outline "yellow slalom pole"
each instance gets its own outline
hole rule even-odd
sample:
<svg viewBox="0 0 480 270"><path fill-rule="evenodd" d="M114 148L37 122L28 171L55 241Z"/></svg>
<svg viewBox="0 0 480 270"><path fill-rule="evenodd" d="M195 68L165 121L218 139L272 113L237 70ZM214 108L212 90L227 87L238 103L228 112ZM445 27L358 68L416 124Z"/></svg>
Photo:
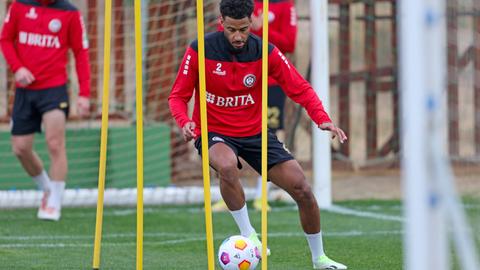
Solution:
<svg viewBox="0 0 480 270"><path fill-rule="evenodd" d="M102 233L103 213L106 167L107 145L108 130L109 98L110 70L110 57L111 35L111 24L112 4L111 0L105 0L105 15L104 24L105 28L104 39L104 67L103 78L102 111L101 132L100 155L99 167L98 188L97 210L96 217L96 222L94 246L93 265L93 269L99 269L100 263L101 237Z"/></svg>
<svg viewBox="0 0 480 270"><path fill-rule="evenodd" d="M268 20L269 0L263 0L263 13L262 52L262 144L261 155L262 195L261 227L262 235L262 269L267 270L267 227L267 194L267 165L268 137L267 125L268 117L267 119L268 107L268 26L269 22Z"/></svg>
<svg viewBox="0 0 480 270"><path fill-rule="evenodd" d="M142 58L142 48L141 9L141 0L135 0L134 6L135 12L135 40L136 80L136 126L137 148L137 241L136 246L137 250L136 263L136 270L143 270L143 218L144 214L143 201L143 188L144 184L143 177L144 175L143 170L144 168L143 155L143 89Z"/></svg>
<svg viewBox="0 0 480 270"><path fill-rule="evenodd" d="M203 0L196 0L197 14L198 47L199 85L201 128L202 166L204 185L204 202L205 212L206 232L207 248L208 270L214 270L215 268L214 250L213 241L213 233L212 216L211 205L210 182L209 160L208 149L208 135L207 114L206 91L205 64L204 24Z"/></svg>

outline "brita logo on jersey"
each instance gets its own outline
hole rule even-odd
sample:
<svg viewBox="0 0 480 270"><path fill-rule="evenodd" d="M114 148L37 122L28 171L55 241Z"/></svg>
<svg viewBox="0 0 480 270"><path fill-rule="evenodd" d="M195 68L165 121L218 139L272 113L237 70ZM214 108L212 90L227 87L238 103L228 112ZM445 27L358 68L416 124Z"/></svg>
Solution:
<svg viewBox="0 0 480 270"><path fill-rule="evenodd" d="M206 92L207 98L206 96L206 101L211 104L213 104L220 107L235 107L244 106L248 105L255 104L255 102L251 94L245 95L241 95L230 97L226 97L218 96L208 92Z"/></svg>
<svg viewBox="0 0 480 270"><path fill-rule="evenodd" d="M59 37L57 36L41 34L25 32L24 31L20 31L19 36L19 43L28 45L33 46L49 48L57 48L57 49L61 47Z"/></svg>

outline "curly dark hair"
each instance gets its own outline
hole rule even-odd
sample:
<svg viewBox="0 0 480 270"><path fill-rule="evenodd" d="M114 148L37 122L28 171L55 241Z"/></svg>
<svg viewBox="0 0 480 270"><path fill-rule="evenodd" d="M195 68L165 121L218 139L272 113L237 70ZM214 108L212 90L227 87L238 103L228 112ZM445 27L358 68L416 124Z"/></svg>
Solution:
<svg viewBox="0 0 480 270"><path fill-rule="evenodd" d="M232 18L235 19L242 19L246 17L250 18L252 13L253 13L254 8L254 4L253 0L221 0L220 5L220 12L223 18L227 17L227 16Z"/></svg>

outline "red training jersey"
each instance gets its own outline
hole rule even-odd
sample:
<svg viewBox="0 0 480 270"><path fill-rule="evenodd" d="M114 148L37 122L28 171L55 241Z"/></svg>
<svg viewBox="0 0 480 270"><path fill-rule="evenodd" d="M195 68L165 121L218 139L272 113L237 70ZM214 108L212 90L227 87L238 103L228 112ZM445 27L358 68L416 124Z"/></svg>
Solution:
<svg viewBox="0 0 480 270"><path fill-rule="evenodd" d="M269 0L269 10L268 14L269 28L269 34L268 36L269 42L279 48L282 53L293 53L296 45L297 27L297 16L294 4L292 0ZM263 15L263 0L255 0L253 15L257 17ZM263 27L250 31L258 36L262 37L263 33ZM223 31L223 27L221 24L219 18L217 28L218 31Z"/></svg>
<svg viewBox="0 0 480 270"><path fill-rule="evenodd" d="M75 59L80 91L79 96L90 97L90 72L88 52L88 42L84 23L80 12L66 0L58 0L47 5L45 1L25 0L17 0L12 3L4 21L0 37L0 45L6 60L13 72L22 67L27 68L35 76L35 81L26 88L30 90L37 90L65 84L67 80L67 72L66 67L68 59L68 48L72 49Z"/></svg>
<svg viewBox="0 0 480 270"><path fill-rule="evenodd" d="M239 137L252 136L261 133L261 119L262 89L261 85L262 75L262 40L258 36L251 34L242 50L235 50L221 31L206 35L205 42L205 53L207 114L209 131L219 133L226 136ZM320 100L310 85L298 72L279 49L269 43L269 75L275 79L290 98L303 106L316 124L326 123L331 121ZM169 104L172 115L181 129L189 120L187 104L193 95L195 89L199 89L198 60L198 44L195 40L187 50L185 54L169 97ZM192 119L196 125L195 135L200 136L199 92L195 90L195 103Z"/></svg>
<svg viewBox="0 0 480 270"><path fill-rule="evenodd" d="M295 8L292 0L269 0L269 13L268 11L269 31L268 36L269 42L276 46L283 53L294 53L297 33L297 17ZM252 13L256 16L261 16L263 11L263 0L255 0L254 12ZM263 28L261 28L251 32L261 37L262 35Z"/></svg>
<svg viewBox="0 0 480 270"><path fill-rule="evenodd" d="M268 14L269 28L268 41L274 45L283 53L293 53L295 49L297 32L297 16L293 0L269 0L269 10ZM263 9L263 0L255 0L253 15L257 17L262 15ZM263 35L263 26L260 29L250 31L260 37ZM269 78L268 85L279 85L273 78ZM223 27L218 19L218 30L223 32Z"/></svg>

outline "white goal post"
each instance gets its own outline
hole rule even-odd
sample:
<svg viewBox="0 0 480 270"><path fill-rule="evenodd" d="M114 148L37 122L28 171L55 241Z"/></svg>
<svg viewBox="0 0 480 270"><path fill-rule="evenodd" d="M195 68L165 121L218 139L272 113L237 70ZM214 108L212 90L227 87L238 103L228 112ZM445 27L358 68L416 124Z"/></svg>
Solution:
<svg viewBox="0 0 480 270"><path fill-rule="evenodd" d="M329 80L330 76L329 71L329 45L328 16L328 0L310 0L311 23L312 55L312 85L322 101L326 111L329 112L329 96L330 84ZM321 131L313 122L312 131L312 135L313 149L312 153L313 173L313 187L316 198L320 207L325 208L332 206L331 177L331 157L330 140L328 132Z"/></svg>
<svg viewBox="0 0 480 270"><path fill-rule="evenodd" d="M467 221L464 211L455 191L452 173L446 147L446 99L445 95L447 74L446 4L446 0L401 0L398 14L400 43L400 78L402 138L402 163L405 215L404 255L405 259L404 269L413 270L435 269L440 270L450 269L449 232L451 233L461 269L472 270L479 269L478 254Z"/></svg>

